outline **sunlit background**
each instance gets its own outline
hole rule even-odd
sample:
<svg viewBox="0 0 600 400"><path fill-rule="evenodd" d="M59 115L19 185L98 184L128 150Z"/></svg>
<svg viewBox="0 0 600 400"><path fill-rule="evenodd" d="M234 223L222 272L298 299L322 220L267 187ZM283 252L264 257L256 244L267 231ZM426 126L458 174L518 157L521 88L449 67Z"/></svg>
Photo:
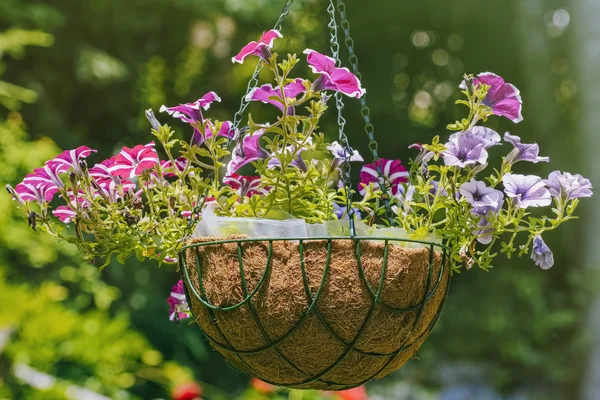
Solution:
<svg viewBox="0 0 600 400"><path fill-rule="evenodd" d="M220 120L232 119L254 65L231 66L230 58L240 47L274 25L283 0L0 0L0 183L12 183L62 150L86 144L107 157L122 146L148 142L150 133L142 110L194 100L213 89L224 99L211 108L211 115ZM556 169L582 173L596 184L600 181L600 142L598 135L600 100L600 2L595 0L529 0L495 1L465 0L377 1L347 0L347 8L382 157L409 160L408 145L447 135L445 128L465 111L453 104L459 94L458 87L462 74L494 71L522 90L525 122L518 125L494 117L490 125L501 133L508 131L538 142L543 156L550 156L552 164L520 165L524 172L546 175ZM3 192L0 203L0 399L171 399L173 389L194 380L201 384L205 399L287 399L286 391L274 397L228 366L209 346L195 325L169 323L167 297L178 276L175 269L129 260L126 265L112 264L102 271L81 261L74 249L31 231ZM499 259L491 273L474 270L456 276L443 317L415 360L386 379L368 384L369 399L518 400L600 400L600 253L598 200L583 201L582 219L544 237L555 253L556 265L549 272L538 269L530 260ZM300 52L307 47L328 52L326 1L297 0L284 24L284 39L278 42L278 52ZM349 143L366 155L368 150L357 104L350 102L347 111ZM289 399L318 399L325 395L291 393ZM337 134L332 120L322 124L330 138ZM189 128L175 123L181 138L190 134ZM266 111L258 105L251 105L253 114Z"/></svg>

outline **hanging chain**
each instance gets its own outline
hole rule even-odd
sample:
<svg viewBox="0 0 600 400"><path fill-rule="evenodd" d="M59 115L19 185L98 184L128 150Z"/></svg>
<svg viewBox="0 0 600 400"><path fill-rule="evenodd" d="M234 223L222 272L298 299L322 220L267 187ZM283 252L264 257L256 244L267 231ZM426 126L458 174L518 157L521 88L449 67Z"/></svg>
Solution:
<svg viewBox="0 0 600 400"><path fill-rule="evenodd" d="M253 74L248 83L246 91L243 97L241 98L239 110L235 114L232 128L237 134L237 144L241 143L245 132L239 132L238 129L243 117L243 115L249 104L249 103L246 99L249 93L258 86L259 76L264 67L263 63L259 62L256 67ZM283 21L289 14L290 8L294 2L294 0L285 0L282 10L278 19L275 24L273 29L281 32ZM228 144L232 143L230 137Z"/></svg>
<svg viewBox="0 0 600 400"><path fill-rule="evenodd" d="M373 159L377 166L378 180L379 187L383 193L382 197L385 207L385 216L391 226L395 225L389 197L389 183L382 174L381 165L377 162L381 159L378 154L378 144L374 136L374 127L371 121L370 109L367 105L367 95L365 94L360 98L361 114L365 123L365 131L369 140L369 148L373 156ZM354 51L355 47L354 41L351 36L350 29L350 24L346 15L346 7L343 0L337 0L337 8L340 15L340 22L341 28L344 33L344 40L349 56L349 60L352 71L362 83L362 74L359 72L358 59Z"/></svg>
<svg viewBox="0 0 600 400"><path fill-rule="evenodd" d="M246 98L251 91L258 86L258 80L260 73L264 67L263 63L258 63L253 74L248 83L246 91L240 102L240 108L235 114L232 128L234 132L237 132L237 144L241 143L243 132L239 132L238 129L246 109L249 103ZM184 238L191 234L191 230L194 225L200 216L200 212L205 204L208 193L207 189L204 194L200 196L190 218L190 220L185 230ZM281 13L275 24L273 29L281 32L283 20L289 15L290 8L294 2L294 0L285 0ZM228 140L228 146L231 142L231 136Z"/></svg>
<svg viewBox="0 0 600 400"><path fill-rule="evenodd" d="M356 236L355 221L355 213L352 207L352 193L351 168L350 159L352 152L345 131L346 120L343 116L343 111L345 107L342 94L337 91L334 96L338 113L338 124L339 132L338 136L340 144L345 151L344 161L341 167L341 173L344 186L346 193L346 211L349 218L350 230L351 236ZM341 63L340 56L340 48L338 40L338 28L336 20L336 10L334 0L330 0L330 4L327 8L330 18L328 26L330 33L330 47L333 57L336 61L336 64L339 68Z"/></svg>

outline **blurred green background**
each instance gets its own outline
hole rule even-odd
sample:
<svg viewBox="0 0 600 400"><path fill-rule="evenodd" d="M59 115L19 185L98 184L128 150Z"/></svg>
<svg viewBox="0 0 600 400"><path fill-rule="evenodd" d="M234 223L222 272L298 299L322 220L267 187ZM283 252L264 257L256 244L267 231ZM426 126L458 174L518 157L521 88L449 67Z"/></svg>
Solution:
<svg viewBox="0 0 600 400"><path fill-rule="evenodd" d="M13 184L62 149L88 145L107 157L121 147L149 141L150 133L142 110L194 100L213 89L224 99L210 110L212 117L231 120L254 65L231 66L230 58L240 47L274 25L283 0L0 0L0 182ZM542 156L551 156L552 164L518 166L525 172L545 175L555 169L579 172L594 182L600 178L600 144L596 119L600 108L600 5L594 0L519 0L496 2L473 0L423 0L416 2L347 0L347 7L382 157L409 160L408 144L428 141L435 135L446 135L445 125L462 115L456 101L461 74L494 71L522 90L525 122L517 126L495 117L490 124L501 133L507 130L539 143ZM125 265L111 265L101 272L81 262L75 250L30 231L4 191L0 202L0 399L169 399L172 388L195 379L202 384L206 399L265 399L269 396L249 387L249 379L228 367L209 347L197 326L169 323L167 297L178 277L175 269L130 261ZM388 378L366 385L371 399L513 400L556 399L600 399L600 332L598 228L600 216L594 199L582 202L582 219L544 237L555 253L556 265L550 272L537 269L529 260L499 260L490 274L475 269L456 277L442 319L416 359ZM329 51L325 0L297 0L284 26L285 39L278 42L278 52L301 52L305 47ZM356 101L347 106L348 134L352 145L366 155L368 150ZM337 134L332 120L322 124L330 138ZM182 125L175 125L183 138L191 133ZM320 398L321 394L304 394L304 398ZM265 108L250 106L254 114Z"/></svg>

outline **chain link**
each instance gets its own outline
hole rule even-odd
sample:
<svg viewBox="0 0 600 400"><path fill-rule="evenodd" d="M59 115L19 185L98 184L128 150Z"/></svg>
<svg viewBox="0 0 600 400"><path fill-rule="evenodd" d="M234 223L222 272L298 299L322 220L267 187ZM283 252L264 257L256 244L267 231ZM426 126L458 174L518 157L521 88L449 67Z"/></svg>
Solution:
<svg viewBox="0 0 600 400"><path fill-rule="evenodd" d="M379 186L383 193L382 198L384 202L386 218L392 227L394 224L394 220L389 197L389 183L382 173L381 166L378 162L380 159L378 152L378 144L374 136L374 127L371 121L371 114L370 109L367 105L367 95L365 94L360 98L361 114L365 123L365 131L369 140L369 148L373 156L373 159L377 166L378 180ZM346 10L346 6L343 0L336 0L338 10L340 17L340 25L344 35L344 42L348 51L351 70L362 83L362 75L359 70L359 65L358 58L355 53L355 44L350 32L350 24L347 18Z"/></svg>
<svg viewBox="0 0 600 400"><path fill-rule="evenodd" d="M258 63L253 74L248 83L246 91L240 102L240 107L234 116L234 119L232 128L234 132L238 132L236 145L241 143L243 135L239 130L239 126L242 120L245 111L249 103L246 98L251 91L258 86L260 72L263 70L264 66L262 63ZM207 189L204 194L200 196L190 218L190 220L186 228L184 237L192 233L191 230L194 225L199 218L202 209L206 200L208 193ZM283 21L289 14L290 8L293 4L295 0L285 0L281 13L274 26L274 30L281 31ZM230 145L232 138L228 138L228 145Z"/></svg>

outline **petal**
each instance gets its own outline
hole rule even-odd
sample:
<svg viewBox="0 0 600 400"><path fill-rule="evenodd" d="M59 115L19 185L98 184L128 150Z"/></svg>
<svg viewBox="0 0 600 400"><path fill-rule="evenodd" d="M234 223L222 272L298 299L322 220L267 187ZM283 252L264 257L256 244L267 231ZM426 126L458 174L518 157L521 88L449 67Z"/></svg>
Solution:
<svg viewBox="0 0 600 400"><path fill-rule="evenodd" d="M303 53L307 55L307 61L313 73L322 73L331 74L336 67L336 61L332 58L324 55L314 50L310 49L306 49Z"/></svg>
<svg viewBox="0 0 600 400"><path fill-rule="evenodd" d="M337 90L346 95L350 97L354 97L359 98L363 96L367 91L363 88L362 89L359 79L346 68L335 68L333 72L330 75L331 82L336 86Z"/></svg>
<svg viewBox="0 0 600 400"><path fill-rule="evenodd" d="M282 38L283 36L279 31L275 30L269 30L263 34L259 41L260 43L265 44L269 47L272 47L273 45L274 40L278 38Z"/></svg>

